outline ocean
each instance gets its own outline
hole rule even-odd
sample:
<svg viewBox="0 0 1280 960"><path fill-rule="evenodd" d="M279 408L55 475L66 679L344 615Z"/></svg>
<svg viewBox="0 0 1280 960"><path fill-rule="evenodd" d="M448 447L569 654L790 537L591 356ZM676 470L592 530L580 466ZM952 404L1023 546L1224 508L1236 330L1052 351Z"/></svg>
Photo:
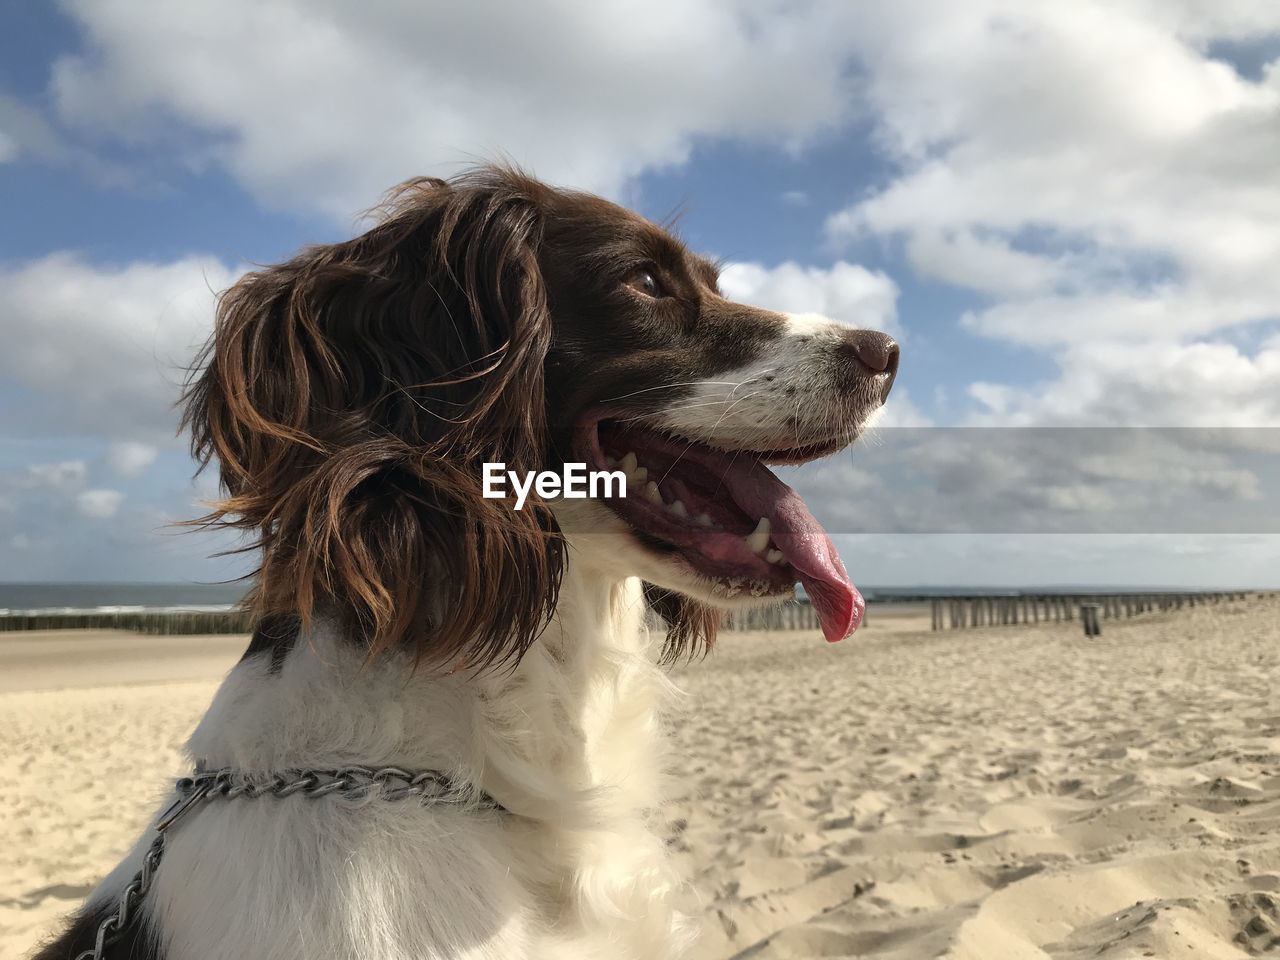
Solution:
<svg viewBox="0 0 1280 960"><path fill-rule="evenodd" d="M125 583L85 582L81 583L0 583L0 613L70 613L183 610L228 610L241 599L248 587L246 583ZM1141 593L1162 592L1152 587L1068 586L1010 588L961 586L929 586L899 587L862 587L862 592L869 603L890 603L902 600L918 601L936 596L1015 596L1021 593L1058 594L1134 592ZM1177 592L1185 588L1167 588L1164 592Z"/></svg>
<svg viewBox="0 0 1280 960"><path fill-rule="evenodd" d="M0 583L0 615L13 612L68 613L182 610L222 610L231 608L246 593L247 585L243 583L175 583L163 584L86 582L82 583Z"/></svg>

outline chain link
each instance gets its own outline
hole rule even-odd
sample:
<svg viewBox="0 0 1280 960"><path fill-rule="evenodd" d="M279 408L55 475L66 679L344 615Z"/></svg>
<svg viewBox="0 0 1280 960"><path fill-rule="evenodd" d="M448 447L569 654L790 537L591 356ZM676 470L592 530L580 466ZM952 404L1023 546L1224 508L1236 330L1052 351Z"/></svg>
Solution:
<svg viewBox="0 0 1280 960"><path fill-rule="evenodd" d="M392 801L417 798L423 803L447 803L499 811L505 809L487 793L461 790L447 777L438 771L409 772L395 767L374 768L354 766L332 771L301 770L255 778L227 769L207 772L200 763L193 776L180 778L175 785L179 796L155 823L156 837L144 855L142 867L121 892L116 910L98 925L94 946L77 954L74 960L105 960L108 949L118 942L139 919L138 907L150 889L164 851L166 831L200 802L224 799L271 797L283 798L298 794L310 799L334 795L357 801L372 797Z"/></svg>

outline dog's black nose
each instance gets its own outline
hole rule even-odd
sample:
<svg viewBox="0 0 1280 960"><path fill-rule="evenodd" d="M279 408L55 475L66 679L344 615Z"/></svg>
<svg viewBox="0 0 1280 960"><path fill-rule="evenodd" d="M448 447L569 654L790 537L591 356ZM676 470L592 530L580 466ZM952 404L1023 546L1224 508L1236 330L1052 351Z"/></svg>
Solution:
<svg viewBox="0 0 1280 960"><path fill-rule="evenodd" d="M877 331L857 329L846 331L844 340L836 349L844 368L860 380L864 378L875 378L880 384L881 403L887 398L898 368L899 358L899 346L892 337Z"/></svg>
<svg viewBox="0 0 1280 960"><path fill-rule="evenodd" d="M899 346L893 338L877 331L867 330L852 330L845 334L845 342L838 349L843 355L866 368L866 372L873 374L887 373L891 377L896 374L899 358Z"/></svg>

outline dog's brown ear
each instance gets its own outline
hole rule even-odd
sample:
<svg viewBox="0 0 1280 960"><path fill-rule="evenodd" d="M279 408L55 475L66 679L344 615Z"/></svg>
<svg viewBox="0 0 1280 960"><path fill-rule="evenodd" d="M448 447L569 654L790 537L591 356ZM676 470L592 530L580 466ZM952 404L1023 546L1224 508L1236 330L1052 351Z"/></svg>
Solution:
<svg viewBox="0 0 1280 960"><path fill-rule="evenodd" d="M723 616L723 611L673 591L645 582L644 589L646 603L665 621L668 631L659 662L667 664L706 655L714 646L717 632Z"/></svg>
<svg viewBox="0 0 1280 960"><path fill-rule="evenodd" d="M371 654L403 647L428 664L489 666L521 656L556 609L564 547L549 508L532 496L521 511L483 496L483 462L502 462L519 473L543 469L548 444L542 367L552 333L536 252L541 233L538 184L506 171L489 171L460 181L414 180L395 190L382 209L382 223L351 242L308 248L286 263L249 273L222 297L212 337L196 366L182 402L193 454L203 466L217 458L225 497L198 523L252 530L263 555L251 601L258 615L297 613L306 625L317 612L330 612L367 644Z"/></svg>

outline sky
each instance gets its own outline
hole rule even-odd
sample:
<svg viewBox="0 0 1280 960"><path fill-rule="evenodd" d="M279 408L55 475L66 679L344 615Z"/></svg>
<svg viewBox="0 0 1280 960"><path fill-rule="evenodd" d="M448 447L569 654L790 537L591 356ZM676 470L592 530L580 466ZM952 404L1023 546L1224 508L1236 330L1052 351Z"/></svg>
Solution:
<svg viewBox="0 0 1280 960"><path fill-rule="evenodd" d="M216 477L194 473L173 409L186 366L209 332L215 297L253 264L277 262L302 245L352 237L385 189L415 174L447 176L480 161L509 158L549 182L596 191L661 222L679 211L678 232L692 248L728 262L721 285L735 299L891 332L902 343L902 366L882 423L867 445L786 474L836 539L855 582L876 585L1280 586L1280 5L1264 0L903 0L670 0L549 3L235 0L197 6L148 0L71 0L56 4L5 4L0 17L0 404L0 581L214 581L246 572L246 558L208 556L229 543L172 527L216 493Z"/></svg>

